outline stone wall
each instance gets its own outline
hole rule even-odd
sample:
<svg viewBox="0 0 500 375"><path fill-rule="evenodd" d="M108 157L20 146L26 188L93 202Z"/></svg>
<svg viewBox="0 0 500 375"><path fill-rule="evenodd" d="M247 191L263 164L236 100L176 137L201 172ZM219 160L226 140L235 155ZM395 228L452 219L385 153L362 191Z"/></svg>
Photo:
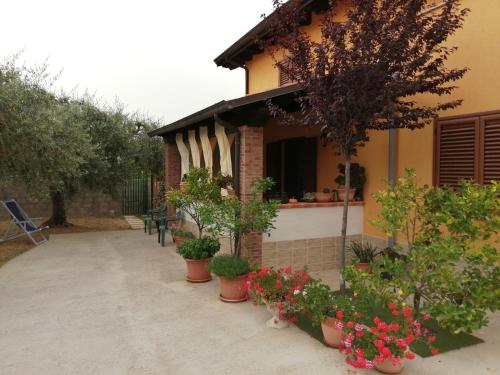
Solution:
<svg viewBox="0 0 500 375"><path fill-rule="evenodd" d="M102 217L111 217L121 215L121 203L119 197L115 199L110 195L97 191L92 191L87 189L83 189L74 195L72 199L66 202L67 206L68 218L75 217L85 217L89 216ZM42 217L46 218L50 217L52 209L50 198L39 199L30 197L27 193L25 188L21 187L0 189L0 200L16 199L20 205L30 217ZM7 218L6 212L0 212L0 221Z"/></svg>

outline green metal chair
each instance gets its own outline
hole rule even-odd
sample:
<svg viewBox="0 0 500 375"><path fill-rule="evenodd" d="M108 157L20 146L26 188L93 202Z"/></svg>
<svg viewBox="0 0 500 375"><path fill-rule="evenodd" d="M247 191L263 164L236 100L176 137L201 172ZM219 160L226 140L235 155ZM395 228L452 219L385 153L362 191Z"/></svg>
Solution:
<svg viewBox="0 0 500 375"><path fill-rule="evenodd" d="M144 222L145 226L144 227L144 232L146 233L147 231L148 235L152 235L152 223L153 221L157 221L161 216L165 216L166 204L161 205L155 209L149 209L147 212ZM159 229L158 226L158 221L157 224L157 229Z"/></svg>

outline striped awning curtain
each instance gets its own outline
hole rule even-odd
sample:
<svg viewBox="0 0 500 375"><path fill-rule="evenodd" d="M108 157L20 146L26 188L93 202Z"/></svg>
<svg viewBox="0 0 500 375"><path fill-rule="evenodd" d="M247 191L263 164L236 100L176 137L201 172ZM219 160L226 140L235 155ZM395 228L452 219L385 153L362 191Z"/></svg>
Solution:
<svg viewBox="0 0 500 375"><path fill-rule="evenodd" d="M194 130L189 130L188 135L189 143L191 152L191 156L193 164L194 167L198 168L201 166L200 161L200 153L198 144L196 140L196 131Z"/></svg>
<svg viewBox="0 0 500 375"><path fill-rule="evenodd" d="M215 122L215 133L217 140L219 148L220 154L221 174L225 176L232 176L232 168L231 155L230 144L226 134L224 127Z"/></svg>
<svg viewBox="0 0 500 375"><path fill-rule="evenodd" d="M183 134L181 133L177 133L176 136L176 142L177 146L181 159L181 178L189 172L190 159L189 156L189 151L185 144L183 140Z"/></svg>
<svg viewBox="0 0 500 375"><path fill-rule="evenodd" d="M212 175L213 171L213 157L212 152L213 154L212 148L209 137L208 136L208 128L206 127L200 127L199 129L202 148L205 167L209 170L210 175Z"/></svg>

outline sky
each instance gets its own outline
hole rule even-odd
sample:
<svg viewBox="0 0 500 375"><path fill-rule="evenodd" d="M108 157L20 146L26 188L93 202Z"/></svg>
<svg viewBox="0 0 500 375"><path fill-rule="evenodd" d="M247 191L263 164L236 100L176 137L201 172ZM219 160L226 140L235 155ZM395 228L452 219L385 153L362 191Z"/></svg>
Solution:
<svg viewBox="0 0 500 375"><path fill-rule="evenodd" d="M129 112L140 112L161 120L162 126L221 100L244 96L244 73L242 69L231 70L214 65L213 59L259 22L263 13L269 13L272 9L271 0L193 0L189 1L155 0L130 1L126 0L11 0L2 2L2 12L0 54L2 60L22 50L21 62L30 66L40 64L47 60L52 73L60 73L57 85L66 91L82 92L86 90L112 105L117 97Z"/></svg>

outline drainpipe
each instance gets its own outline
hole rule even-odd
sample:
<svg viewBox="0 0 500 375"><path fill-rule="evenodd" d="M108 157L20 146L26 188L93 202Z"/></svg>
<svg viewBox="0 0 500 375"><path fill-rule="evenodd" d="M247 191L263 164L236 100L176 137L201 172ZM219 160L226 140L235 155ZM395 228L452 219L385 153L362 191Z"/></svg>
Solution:
<svg viewBox="0 0 500 375"><path fill-rule="evenodd" d="M389 131L388 157L388 177L389 187L391 191L396 181L396 150L397 134L395 128L390 128ZM393 248L395 244L395 240L392 236L388 238L388 242L387 244L389 248Z"/></svg>

